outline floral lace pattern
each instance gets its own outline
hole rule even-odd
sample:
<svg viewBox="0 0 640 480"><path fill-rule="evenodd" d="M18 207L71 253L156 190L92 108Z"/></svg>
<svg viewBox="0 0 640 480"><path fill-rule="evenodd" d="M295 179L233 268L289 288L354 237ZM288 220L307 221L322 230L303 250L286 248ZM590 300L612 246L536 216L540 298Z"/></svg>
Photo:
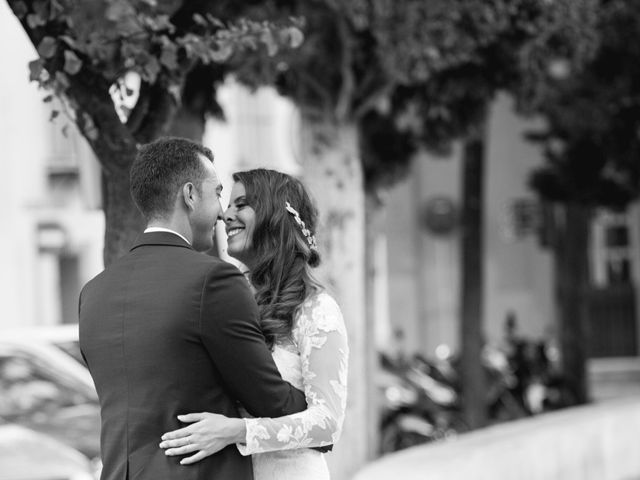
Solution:
<svg viewBox="0 0 640 480"><path fill-rule="evenodd" d="M348 352L347 335L341 311L332 297L323 292L310 298L303 303L295 319L292 338L298 354L292 353L291 345L275 346L274 357L284 378L305 392L308 407L306 411L278 418L245 418L247 428L246 445L237 445L242 455L250 455L258 453L329 445L336 443L340 436L346 410L347 388Z"/></svg>

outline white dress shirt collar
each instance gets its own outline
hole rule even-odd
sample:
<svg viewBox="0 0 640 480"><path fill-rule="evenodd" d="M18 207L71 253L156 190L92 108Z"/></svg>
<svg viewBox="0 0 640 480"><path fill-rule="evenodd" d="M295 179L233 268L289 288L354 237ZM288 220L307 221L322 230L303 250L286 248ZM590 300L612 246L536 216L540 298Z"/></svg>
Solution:
<svg viewBox="0 0 640 480"><path fill-rule="evenodd" d="M191 245L191 241L190 243L184 236L177 232L173 230L161 227L149 227L144 230L144 233L162 232L166 232L174 234L180 237L181 238L190 245Z"/></svg>

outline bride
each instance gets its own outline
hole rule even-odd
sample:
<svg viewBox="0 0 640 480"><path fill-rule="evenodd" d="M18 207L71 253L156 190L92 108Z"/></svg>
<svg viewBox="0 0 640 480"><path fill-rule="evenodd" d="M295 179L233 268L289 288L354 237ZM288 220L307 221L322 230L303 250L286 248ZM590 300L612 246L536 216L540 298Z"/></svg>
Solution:
<svg viewBox="0 0 640 480"><path fill-rule="evenodd" d="M291 176L271 170L256 169L236 173L229 206L224 215L228 239L228 253L248 267L247 276L253 288L260 311L261 327L282 377L305 393L308 408L302 412L277 418L231 418L213 413L193 413L177 417L190 426L164 434L160 445L168 456L193 454L181 460L184 465L192 464L234 442L242 455L252 455L255 480L328 480L329 472L322 452L328 450L339 439L345 415L348 349L346 332L341 312L335 301L311 276L310 269L319 265L320 258L314 234L316 226L317 212L302 183Z"/></svg>

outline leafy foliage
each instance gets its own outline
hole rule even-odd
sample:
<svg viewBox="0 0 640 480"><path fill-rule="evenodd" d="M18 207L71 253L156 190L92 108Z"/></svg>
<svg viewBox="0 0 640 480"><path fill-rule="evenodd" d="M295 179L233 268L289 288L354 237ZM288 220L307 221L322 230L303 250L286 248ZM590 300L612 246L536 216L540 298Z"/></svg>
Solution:
<svg viewBox="0 0 640 480"><path fill-rule="evenodd" d="M270 82L298 105L306 116L338 122L361 122L361 146L375 141L381 146L396 145L401 138L407 140L391 161L385 148L363 148L363 163L369 188L387 185L403 171L416 148L421 144L437 151L446 150L451 140L472 134L484 117L488 103L498 91L507 90L515 94L522 110L530 110L544 92L557 59L573 66L583 64L594 49L597 0L493 0L482 2L470 0L320 0L311 2L290 0L274 2L241 2L235 6L234 14L271 15L275 12L305 18L305 41L297 51L282 51L265 64L247 61L233 67L234 75L251 87ZM384 117L385 131L379 128ZM223 1L221 9L228 9Z"/></svg>
<svg viewBox="0 0 640 480"><path fill-rule="evenodd" d="M57 97L63 110L76 124L95 152L104 172L103 197L106 225L104 258L106 265L127 251L143 222L128 193L129 167L135 156L138 144L147 142L168 133L181 102L188 108L215 110L216 104L213 99L195 92L185 92L185 88L210 82L215 85L226 71L222 62L230 62L237 56L250 52L258 57L273 55L280 50L296 46L303 38L296 21L287 19L283 21L234 16L218 19L207 10L212 2L171 0L105 0L100 2L72 0L7 0L38 52L38 58L29 64L30 78L48 92L43 101L50 102ZM206 65L216 65L202 77L197 77ZM56 118L60 112L54 109L50 118Z"/></svg>
<svg viewBox="0 0 640 480"><path fill-rule="evenodd" d="M142 85L139 105L149 113L147 94L153 90L157 99L159 94L169 95L177 105L180 101L185 77L195 65L225 62L241 51L260 51L273 56L280 48L294 46L301 41L301 33L290 21L283 26L276 23L237 18L224 23L206 12L190 11L190 16L185 19L183 2L172 0L109 0L101 2L80 2L72 0L38 0L31 2L9 0L9 4L23 25L37 49L39 58L30 63L30 79L64 99L71 112L79 113L76 119L83 133L91 140L96 140L104 124L93 122L95 113L81 103L71 87L83 83L85 90L101 90L104 95L110 88L123 100L135 93L125 79L133 73L139 77ZM153 109L154 116L164 113L168 118L147 119L159 126L143 134L145 121L138 114L130 125L130 130L139 141L148 141L160 132L171 116L171 109Z"/></svg>
<svg viewBox="0 0 640 480"><path fill-rule="evenodd" d="M394 99L394 108L399 111L419 107L418 111L410 115L416 120L415 128L424 143L430 147L441 148L450 140L471 134L484 115L487 103L500 91L512 92L523 110L536 103L549 78L549 63L555 58L565 58L567 62L578 65L584 62L592 49L595 14L594 0L564 1L529 0L478 2L460 0L453 2L443 2L433 21L438 27L430 37L437 42L434 47L440 54L432 64L427 77L408 82L397 90Z"/></svg>
<svg viewBox="0 0 640 480"><path fill-rule="evenodd" d="M603 206L618 209L624 207L640 194L640 135L640 24L640 5L622 0L601 1L597 26L599 43L595 54L586 67L579 71L568 70L551 84L540 100L537 109L547 121L548 127L545 131L532 134L531 139L541 143L548 161L546 166L533 173L530 184L543 198L558 202L575 202L588 206Z"/></svg>
<svg viewBox="0 0 640 480"><path fill-rule="evenodd" d="M364 115L359 123L361 158L363 170L365 189L372 194L376 194L378 190L390 187L408 173L411 157L417 149L416 140L410 132L398 128L391 117L372 110Z"/></svg>
<svg viewBox="0 0 640 480"><path fill-rule="evenodd" d="M498 91L507 91L513 95L522 111L527 112L535 105L551 78L550 67L557 58L577 68L587 60L593 51L597 39L594 33L597 16L595 0L563 1L521 0L478 2L465 0L420 2L408 0L403 14L387 5L392 13L383 23L387 26L379 30L378 39L383 57L390 59L386 70L405 73L392 91L390 112L398 126L413 132L417 142L436 153L446 151L452 140L478 134L477 129L482 126L488 105ZM403 36L413 39L420 39L411 47ZM405 55L390 51L399 45Z"/></svg>

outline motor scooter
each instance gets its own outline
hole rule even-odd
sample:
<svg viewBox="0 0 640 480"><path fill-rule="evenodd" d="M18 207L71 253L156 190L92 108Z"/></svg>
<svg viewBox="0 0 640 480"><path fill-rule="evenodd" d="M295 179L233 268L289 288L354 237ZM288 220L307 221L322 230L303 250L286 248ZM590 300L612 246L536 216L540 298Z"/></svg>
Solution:
<svg viewBox="0 0 640 480"><path fill-rule="evenodd" d="M377 382L382 399L380 441L380 452L385 453L428 442L445 440L455 438L458 433L467 429L459 414L458 397L455 389L433 376L423 363L415 359L399 364L382 355L380 372Z"/></svg>

